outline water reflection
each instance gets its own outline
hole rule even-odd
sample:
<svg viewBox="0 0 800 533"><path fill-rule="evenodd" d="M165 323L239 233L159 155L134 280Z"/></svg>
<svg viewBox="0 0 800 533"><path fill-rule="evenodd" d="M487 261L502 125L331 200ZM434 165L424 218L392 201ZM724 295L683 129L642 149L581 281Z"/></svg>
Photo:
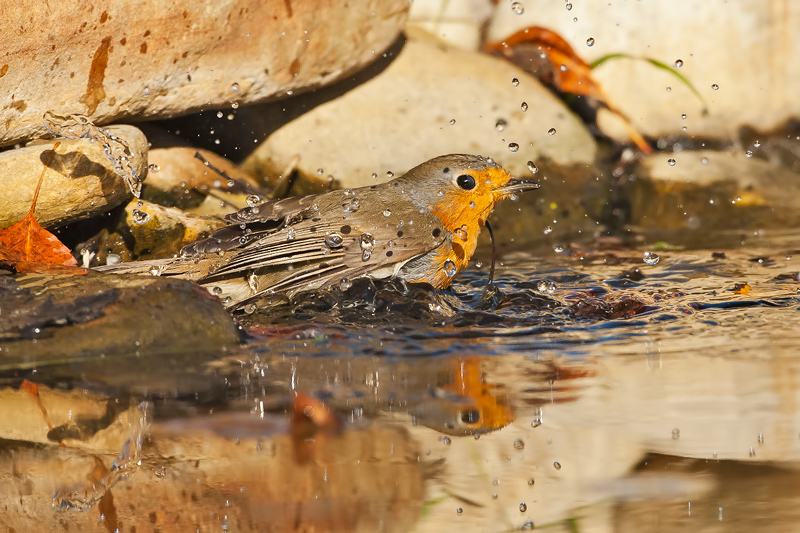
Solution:
<svg viewBox="0 0 800 533"><path fill-rule="evenodd" d="M800 303L791 266L783 257L728 252L724 259L704 253L663 254L658 266L641 266L641 257L566 259L544 265L520 258L498 271L500 293L487 308L481 294L482 276L470 273L453 293L408 292L395 298L377 288L366 306L336 307L316 296L293 308L279 308L269 321L262 315L242 320L249 337L240 348L210 353L142 353L5 371L0 378L0 478L4 513L0 522L18 530L95 529L258 530L269 524L277 530L511 530L532 525L566 531L791 529L800 514L795 504L800 441L799 330L792 325ZM102 497L84 512L53 510L53 495L77 487L98 488L132 439L143 400L153 416L134 473L103 488ZM552 291L539 292L539 280L553 281Z"/></svg>

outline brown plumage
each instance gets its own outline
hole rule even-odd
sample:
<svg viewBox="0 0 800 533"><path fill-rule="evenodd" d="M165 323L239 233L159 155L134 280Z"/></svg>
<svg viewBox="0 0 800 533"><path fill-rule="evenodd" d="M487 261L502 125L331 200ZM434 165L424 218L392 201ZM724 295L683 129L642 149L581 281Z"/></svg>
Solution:
<svg viewBox="0 0 800 533"><path fill-rule="evenodd" d="M445 155L426 162L385 184L271 201L228 215L225 220L231 224L214 232L209 237L186 246L178 258L124 263L97 268L109 272L176 276L198 282L220 297L227 307L237 309L258 299L277 294L292 295L301 291L338 286L346 287L351 279L366 276L377 278L397 277L410 282L426 282L438 288L448 287L457 273L465 268L476 247L479 232L497 202L512 194L539 187L535 182L517 180L490 159L471 155Z"/></svg>

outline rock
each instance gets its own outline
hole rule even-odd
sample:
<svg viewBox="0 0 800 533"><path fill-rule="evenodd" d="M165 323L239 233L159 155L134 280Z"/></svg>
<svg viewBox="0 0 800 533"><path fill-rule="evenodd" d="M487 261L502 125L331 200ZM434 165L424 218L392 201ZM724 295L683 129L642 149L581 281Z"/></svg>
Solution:
<svg viewBox="0 0 800 533"><path fill-rule="evenodd" d="M707 235L710 230L729 230L737 235L754 229L795 227L800 221L800 175L762 160L740 156L731 153L706 150L656 154L644 158L630 169L628 181L623 186L624 201L630 208L629 223L651 230L687 230L707 246Z"/></svg>
<svg viewBox="0 0 800 533"><path fill-rule="evenodd" d="M679 132L684 125L690 135L728 139L730 132L745 124L761 130L771 129L800 114L796 88L800 82L800 62L794 60L800 53L800 33L789 30L800 26L800 4L774 0L748 0L732 3L721 0L711 0L701 4L688 0L659 3L637 2L576 2L568 12L564 3L544 0L523 1L524 13L519 15L505 2L497 4L495 16L487 31L489 40L498 41L527 26L537 25L559 32L588 63L613 52L652 58L673 67L679 59L683 65L676 70L694 85L708 104L709 114L703 115L703 103L675 76L644 61L631 59L613 59L593 71L612 101L629 117L640 132L653 136ZM591 37L593 41L591 48L586 45Z"/></svg>
<svg viewBox="0 0 800 533"><path fill-rule="evenodd" d="M84 266L104 265L113 260L128 261L171 257L179 253L182 247L194 241L205 237L213 231L225 225L221 217L192 214L173 207L166 207L148 202L132 200L110 226L102 229L89 240L75 247L82 254L89 253Z"/></svg>
<svg viewBox="0 0 800 533"><path fill-rule="evenodd" d="M44 227L51 228L105 212L132 197L130 190L105 154L102 144L84 139L60 139L60 146L53 151L54 141L16 149L0 153L0 228L5 228L20 220L29 211L36 186L45 164L48 164L36 206L35 215L39 223ZM132 153L131 163L141 177L147 171L147 139L137 128L125 125L115 125L104 129L126 141Z"/></svg>
<svg viewBox="0 0 800 533"><path fill-rule="evenodd" d="M132 254L137 259L148 259L171 256L179 252L182 247L189 243L205 237L213 231L227 225L218 217L202 216L184 212L176 208L164 207L153 203L133 201L126 206L124 220L118 228L119 232L133 242Z"/></svg>
<svg viewBox="0 0 800 533"><path fill-rule="evenodd" d="M87 114L99 125L124 116L166 117L204 109L225 107L274 98L330 83L370 62L395 39L405 22L409 4L407 0L356 0L343 4L316 0L183 2L158 0L141 9L119 0L105 1L92 0L75 6L61 3L5 6L0 24L0 33L6 36L4 60L0 60L0 92L7 98L0 109L0 147L44 133L41 118L45 111Z"/></svg>
<svg viewBox="0 0 800 533"><path fill-rule="evenodd" d="M252 177L245 173L234 163L210 151L188 147L174 147L170 148L151 150L149 154L150 168L143 192L144 198L163 205L179 207L187 212L221 217L232 212L248 206L247 197L254 195L264 199L269 198L269 192L262 188Z"/></svg>
<svg viewBox="0 0 800 533"><path fill-rule="evenodd" d="M0 367L7 369L37 368L74 359L100 358L120 354L165 354L174 352L211 351L238 344L237 328L219 300L191 282L155 277L89 273L88 275L70 274L28 274L14 277L0 276L0 303L4 311L0 319Z"/></svg>
<svg viewBox="0 0 800 533"><path fill-rule="evenodd" d="M439 0L415 0L411 7L406 28L418 28L425 31L450 44L465 49L477 51L481 44L481 29L491 16L493 12L493 6L491 0L475 0L468 2L443 2Z"/></svg>
<svg viewBox="0 0 800 533"><path fill-rule="evenodd" d="M530 175L525 162L545 158L555 166L588 165L593 163L596 152L594 140L580 122L534 78L506 62L481 54L446 48L422 39L411 39L396 58L381 74L332 101L316 107L273 133L244 163L245 170L282 169L292 154L301 153L298 169L300 176L316 176L320 168L344 187L371 185L388 179L387 170L399 174L430 158L447 153L478 153L492 156L513 174ZM522 101L529 103L527 113L521 110ZM517 152L509 150L510 143L518 143ZM518 88L511 83L514 77L520 80ZM303 106L301 101L284 103Z"/></svg>

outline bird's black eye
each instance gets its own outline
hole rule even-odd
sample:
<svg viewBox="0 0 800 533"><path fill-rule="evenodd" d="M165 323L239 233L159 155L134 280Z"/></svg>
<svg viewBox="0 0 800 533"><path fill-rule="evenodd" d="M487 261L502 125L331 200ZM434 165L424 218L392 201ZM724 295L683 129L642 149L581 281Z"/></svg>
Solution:
<svg viewBox="0 0 800 533"><path fill-rule="evenodd" d="M475 179L469 175L464 174L458 176L456 180L457 185L461 188L465 190L471 190L475 188L476 184Z"/></svg>

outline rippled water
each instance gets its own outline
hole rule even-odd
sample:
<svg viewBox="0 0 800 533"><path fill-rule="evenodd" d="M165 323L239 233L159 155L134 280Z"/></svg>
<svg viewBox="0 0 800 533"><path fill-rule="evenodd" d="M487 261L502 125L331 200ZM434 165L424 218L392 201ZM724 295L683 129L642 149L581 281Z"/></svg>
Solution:
<svg viewBox="0 0 800 533"><path fill-rule="evenodd" d="M785 238L760 247L690 251L658 250L659 264L649 265L642 260L644 249L507 255L497 269L495 290L486 290L487 266L464 273L451 291L436 292L424 287L357 282L347 291L304 296L292 304L238 319L246 335L242 345L221 353L147 354L52 366L20 377L39 383L39 408L30 408L33 394L22 386L5 392L6 411L32 412L29 432L1 445L5 515L30 528L222 530L470 530L499 531L548 526L554 531L791 530L800 517L796 503L800 452L798 329L800 252ZM79 495L100 495L87 511L70 510ZM147 433L140 450L123 447L144 426ZM48 429L41 419L55 419L64 410L70 422ZM52 510L54 493L63 511Z"/></svg>

